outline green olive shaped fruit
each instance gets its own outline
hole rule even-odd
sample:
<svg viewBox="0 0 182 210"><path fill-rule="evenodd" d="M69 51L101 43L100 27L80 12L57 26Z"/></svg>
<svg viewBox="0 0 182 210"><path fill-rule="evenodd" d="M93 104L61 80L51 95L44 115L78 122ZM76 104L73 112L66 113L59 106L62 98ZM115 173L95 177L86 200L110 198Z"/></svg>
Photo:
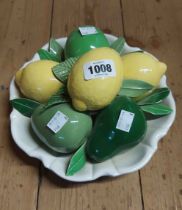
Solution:
<svg viewBox="0 0 182 210"><path fill-rule="evenodd" d="M77 29L72 32L71 32L67 39L64 52L65 54L65 58L74 57L80 56L92 49L103 47L109 47L109 43L104 34L101 30L93 26L83 26L83 27L75 28ZM80 28L85 29L91 30L90 29L91 27L92 32L90 35L88 31L88 34L82 35L81 30ZM93 33L93 30L95 30L95 33Z"/></svg>
<svg viewBox="0 0 182 210"><path fill-rule="evenodd" d="M82 145L86 139L90 132L92 128L92 120L90 116L84 113L79 112L74 110L69 104L59 104L48 108L44 110L44 106L40 105L34 112L31 118L31 123L33 130L40 140L41 141L54 151L62 153L70 153L74 151Z"/></svg>
<svg viewBox="0 0 182 210"><path fill-rule="evenodd" d="M131 98L124 96L120 96L115 99L110 105L100 112L96 119L93 129L88 139L86 146L86 153L90 159L97 162L101 162L110 158L120 152L127 150L141 142L143 138L146 131L147 126L145 117L142 110L139 107Z"/></svg>

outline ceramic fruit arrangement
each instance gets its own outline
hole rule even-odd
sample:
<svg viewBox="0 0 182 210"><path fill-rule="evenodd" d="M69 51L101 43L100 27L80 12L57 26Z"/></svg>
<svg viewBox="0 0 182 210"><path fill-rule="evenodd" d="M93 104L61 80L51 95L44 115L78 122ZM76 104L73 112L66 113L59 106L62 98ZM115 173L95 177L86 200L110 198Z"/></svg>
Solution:
<svg viewBox="0 0 182 210"><path fill-rule="evenodd" d="M101 162L111 158L116 155L125 152L140 143L143 139L147 130L147 120L153 119L167 115L172 112L171 108L165 105L163 101L168 95L170 91L167 87L160 88L160 79L166 73L167 65L159 61L152 55L144 51L140 51L124 54L123 50L125 43L124 37L120 37L114 42L110 44L101 30L93 26L83 26L77 28L69 35L64 49L56 40L51 39L49 43L49 50L39 49L38 54L41 60L30 63L22 69L18 70L15 76L15 81L23 97L11 100L12 106L25 116L31 118L30 123L39 140L52 150L62 154L73 154L65 172L67 176L73 175L85 165L86 161L96 162Z"/></svg>

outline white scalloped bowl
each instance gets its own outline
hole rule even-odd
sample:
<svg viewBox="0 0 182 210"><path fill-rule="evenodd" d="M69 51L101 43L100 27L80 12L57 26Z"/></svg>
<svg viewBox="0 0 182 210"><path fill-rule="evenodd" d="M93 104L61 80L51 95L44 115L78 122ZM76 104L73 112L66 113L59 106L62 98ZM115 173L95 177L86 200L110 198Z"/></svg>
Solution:
<svg viewBox="0 0 182 210"><path fill-rule="evenodd" d="M43 146L38 143L36 136L32 133L30 125L30 119L22 115L14 109L13 110L10 116L11 122L11 132L14 140L17 145L26 153L30 156L41 160L44 166L62 178L71 181L80 182L91 181L103 176L117 176L133 172L140 169L146 165L154 154L157 149L158 143L166 134L171 126L175 118L176 108L174 99L171 93L164 102L174 110L170 115L153 120L148 121L147 124L148 127L146 135L142 142L133 148L129 150L123 154L119 154L112 158L104 162L100 163L96 163L87 162L83 169L82 169L73 176L66 176L65 171L70 158L70 156L56 156L46 150ZM20 97L19 92L17 88L13 79L10 85L10 99L12 99ZM126 44L124 46L124 52L127 53L136 51L141 49L139 48L131 47ZM117 37L110 35L105 34L110 43L116 40ZM32 61L39 60L38 54L35 54L33 58L28 62L23 65L23 67ZM61 38L56 40L63 46L64 46L67 38ZM166 81L166 75L161 80L161 87L167 86ZM46 50L48 47L48 43L42 47Z"/></svg>

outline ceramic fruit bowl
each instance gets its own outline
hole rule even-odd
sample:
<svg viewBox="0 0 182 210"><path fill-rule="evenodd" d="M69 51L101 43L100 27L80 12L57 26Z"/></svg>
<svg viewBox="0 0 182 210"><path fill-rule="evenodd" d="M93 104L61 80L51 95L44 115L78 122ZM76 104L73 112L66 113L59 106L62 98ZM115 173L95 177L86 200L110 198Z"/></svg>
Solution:
<svg viewBox="0 0 182 210"><path fill-rule="evenodd" d="M40 143L35 135L32 130L30 124L30 118L25 117L16 110L14 108L10 115L11 123L11 132L14 140L17 145L26 153L31 157L41 160L44 166L62 178L70 181L79 182L91 181L103 176L113 176L113 177L133 172L140 169L146 165L152 157L157 149L159 140L165 136L172 124L174 120L176 111L174 99L171 92L168 97L164 101L166 105L173 109L173 112L169 115L153 120L147 121L147 132L145 138L138 145L122 154L119 154L108 160L101 163L95 163L87 162L83 169L82 169L73 176L66 176L65 173L68 163L70 159L71 155L67 155L63 156L56 154L48 150L45 146ZM10 85L10 100L20 97L20 93L15 84L14 78ZM124 53L134 52L140 50L139 48L135 47L131 47L125 43L124 48ZM117 37L110 35L106 35L106 37L110 43L111 43L117 39ZM160 87L166 87L166 76L163 76L160 83ZM56 40L64 47L67 38L61 38ZM40 59L37 53L33 58L28 62L23 65L25 66L29 63ZM47 49L49 44L43 45L43 49Z"/></svg>

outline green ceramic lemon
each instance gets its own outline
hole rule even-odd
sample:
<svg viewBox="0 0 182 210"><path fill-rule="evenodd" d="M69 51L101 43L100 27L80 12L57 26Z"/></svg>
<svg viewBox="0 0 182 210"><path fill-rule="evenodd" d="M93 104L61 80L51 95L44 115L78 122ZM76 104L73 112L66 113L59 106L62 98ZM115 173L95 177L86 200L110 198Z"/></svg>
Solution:
<svg viewBox="0 0 182 210"><path fill-rule="evenodd" d="M93 49L101 47L109 47L109 43L104 34L101 30L93 26L82 26L73 31L68 37L67 41L66 42L65 49L64 54L65 52L65 58L74 57L80 56L92 49Z"/></svg>

